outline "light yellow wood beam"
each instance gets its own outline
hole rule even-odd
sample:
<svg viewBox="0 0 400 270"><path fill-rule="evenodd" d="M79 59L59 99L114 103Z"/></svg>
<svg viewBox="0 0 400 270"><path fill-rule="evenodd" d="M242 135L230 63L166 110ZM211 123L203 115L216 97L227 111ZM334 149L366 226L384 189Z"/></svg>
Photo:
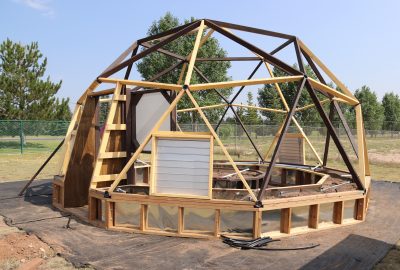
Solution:
<svg viewBox="0 0 400 270"><path fill-rule="evenodd" d="M345 94L351 98L356 99L355 97L347 87L332 73L316 55L304 44L301 40L297 39L298 43L302 50L304 50L317 65L321 68L338 87L343 90Z"/></svg>
<svg viewBox="0 0 400 270"><path fill-rule="evenodd" d="M82 110L82 105L78 104L75 107L75 109L70 123L66 134L63 147L63 151L64 157L61 164L60 168L59 175L65 175L68 165L70 160L73 143L71 140L75 126L79 120Z"/></svg>
<svg viewBox="0 0 400 270"><path fill-rule="evenodd" d="M244 186L254 201L257 201L257 198L246 181L233 160L226 149L219 137L203 112L199 106L197 102L191 94L189 89L187 89L186 92L193 104L197 109L198 112L212 134L214 138L217 142L219 146L220 146L226 157L230 163L241 180Z"/></svg>
<svg viewBox="0 0 400 270"><path fill-rule="evenodd" d="M131 85L144 87L155 88L178 91L181 90L182 87L179 85L163 83L133 80L128 80L113 78L105 78L101 77L100 79L99 77L99 81L106 83L119 83L123 85Z"/></svg>
<svg viewBox="0 0 400 270"><path fill-rule="evenodd" d="M200 107L202 109L210 109L224 107L228 105L226 104L215 104L217 105L212 105ZM186 112L195 111L198 109L196 108L186 108L188 109L183 109L177 110L178 113L182 112Z"/></svg>
<svg viewBox="0 0 400 270"><path fill-rule="evenodd" d="M101 155L106 152L107 147L110 137L110 127L114 127L112 126L117 125L119 124L114 124L114 120L118 105L118 100L117 100L120 95L122 87L122 85L118 82L117 81L112 98L111 104L107 117L105 124L105 129L103 134L101 140L98 153L94 167L94 168L91 181L91 188L95 188L97 184L96 183L94 179L99 176L101 172L101 168L103 164L103 159L100 158Z"/></svg>
<svg viewBox="0 0 400 270"><path fill-rule="evenodd" d="M197 55L203 33L204 25L204 20L202 20L200 25L199 28L196 38L193 50L190 56L190 58L187 71L185 80L184 84L186 85L190 85L193 69Z"/></svg>
<svg viewBox="0 0 400 270"><path fill-rule="evenodd" d="M362 115L361 104L359 104L359 105L355 107L356 115L357 136L358 146L358 174L360 179L365 189L369 188L369 186L367 186L366 179L366 166L365 153L366 149L364 147L364 134L363 119Z"/></svg>
<svg viewBox="0 0 400 270"><path fill-rule="evenodd" d="M338 91L330 87L315 80L311 78L308 78L308 79L311 84L313 88L317 89L332 95L333 96L341 99L351 105L355 105L359 104L359 101L356 99L352 97Z"/></svg>
<svg viewBox="0 0 400 270"><path fill-rule="evenodd" d="M190 86L190 90L194 91L203 90L227 88L239 86L257 85L268 84L286 82L300 81L303 77L304 76L285 76L287 77L265 78L261 79L243 80L235 81L217 82L213 83L195 84Z"/></svg>
<svg viewBox="0 0 400 270"><path fill-rule="evenodd" d="M313 153L318 160L321 165L323 163L318 153L307 136L303 130L301 126L295 118L293 115L292 120L295 125L304 138L311 149ZM275 83L275 87L286 110L289 111L290 109L284 96L278 83ZM275 137L268 150L265 156L266 160L272 151L272 146L276 143L278 139L278 135L281 131L283 126L282 125L278 133ZM271 68L268 63L264 62L269 73L272 79L273 77L274 79L274 75Z"/></svg>
<svg viewBox="0 0 400 270"><path fill-rule="evenodd" d="M286 113L288 112L283 110L277 109L267 108L255 106L239 104L232 104L232 106L237 107L247 108L259 110L263 111L267 111L279 113Z"/></svg>
<svg viewBox="0 0 400 270"><path fill-rule="evenodd" d="M296 109L296 112L303 111L303 110L307 110L307 109L315 107L315 104L311 104L304 106ZM326 103L331 101L329 100L331 99L325 99L321 101L320 102L321 105Z"/></svg>
<svg viewBox="0 0 400 270"><path fill-rule="evenodd" d="M89 86L78 100L77 103L80 104L84 104L88 94L92 93L98 86L100 83L96 81L93 81L90 86Z"/></svg>
<svg viewBox="0 0 400 270"><path fill-rule="evenodd" d="M150 140L152 136L152 134L159 130L160 127L163 122L166 118L176 106L179 101L182 97L185 92L183 89L182 89L175 98L167 109L156 123L153 128L148 134L141 144L132 156L118 175L118 176L112 184L109 189L109 192L112 192L119 184L123 177L128 171L139 156L147 144Z"/></svg>

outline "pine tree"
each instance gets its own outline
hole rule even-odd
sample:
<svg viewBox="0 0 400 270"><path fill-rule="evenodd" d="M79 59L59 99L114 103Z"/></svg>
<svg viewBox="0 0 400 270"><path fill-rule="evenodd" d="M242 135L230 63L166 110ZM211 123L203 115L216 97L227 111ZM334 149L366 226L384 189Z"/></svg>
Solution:
<svg viewBox="0 0 400 270"><path fill-rule="evenodd" d="M154 52L145 57L137 64L137 68L142 77L147 80L163 70L173 65L177 60L169 56L156 52ZM227 74L227 71L230 67L230 61L211 61L207 62L197 62L196 66L211 82L226 81L230 79ZM185 35L166 45L162 48L182 56L186 56L190 54L193 49L196 35ZM168 12L157 21L153 22L148 31L148 35L154 35L181 25L178 19ZM228 54L221 48L217 39L210 37L199 49L197 56L205 58L212 57L224 57ZM205 106L224 102L222 98L214 91L197 91L192 93L194 97L200 106ZM179 113L178 120L180 123L201 122L200 117L196 111L189 113ZM180 68L178 68L162 76L158 81L160 82L177 84L179 78ZM217 109L205 110L204 112L212 124L218 122L225 108L215 108ZM194 107L192 103L185 95L178 104L178 109ZM191 82L193 84L204 83L203 78L202 80L194 70ZM225 97L229 97L232 91L232 88L219 90ZM183 22L186 23L196 20L192 18Z"/></svg>
<svg viewBox="0 0 400 270"><path fill-rule="evenodd" d="M0 44L0 119L17 120L70 120L71 114L68 105L69 99L59 99L55 97L63 82L53 83L48 75L44 80L47 63L47 58L42 59L43 55L39 50L37 41L27 45L23 45L19 43L15 43L8 39Z"/></svg>
<svg viewBox="0 0 400 270"><path fill-rule="evenodd" d="M246 108L244 115L244 123L248 125L257 125L262 123L262 120L256 109L252 108ZM250 106L255 106L254 102L253 101L253 94L250 92L248 92L247 97L247 104Z"/></svg>

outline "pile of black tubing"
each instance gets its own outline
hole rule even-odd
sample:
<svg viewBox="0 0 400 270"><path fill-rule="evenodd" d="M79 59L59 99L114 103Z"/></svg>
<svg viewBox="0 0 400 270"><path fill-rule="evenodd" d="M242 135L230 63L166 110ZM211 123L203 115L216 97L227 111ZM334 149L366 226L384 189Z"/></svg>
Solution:
<svg viewBox="0 0 400 270"><path fill-rule="evenodd" d="M232 247L239 248L245 250L251 249L262 250L273 250L277 251L294 250L303 250L313 248L319 246L319 244L311 244L303 246L295 247L287 247L275 248L277 247L269 248L267 247L268 243L275 242L281 240L274 240L270 237L265 237L259 238L252 240L247 240L230 238L223 235L221 235L222 239L223 239L223 243L227 244Z"/></svg>

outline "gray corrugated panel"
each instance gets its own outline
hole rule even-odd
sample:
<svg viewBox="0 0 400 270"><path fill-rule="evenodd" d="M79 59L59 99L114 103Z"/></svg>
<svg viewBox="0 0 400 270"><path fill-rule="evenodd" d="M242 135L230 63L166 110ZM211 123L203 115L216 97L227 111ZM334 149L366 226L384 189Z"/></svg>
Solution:
<svg viewBox="0 0 400 270"><path fill-rule="evenodd" d="M202 162L194 161L196 162L190 161L174 161L162 160L158 160L157 163L157 167L163 168L189 168L193 169L208 168L209 166L209 162Z"/></svg>
<svg viewBox="0 0 400 270"><path fill-rule="evenodd" d="M209 162L209 155L205 156L206 155L198 155L194 154L190 155L186 154L187 155L178 154L158 153L157 155L159 160L172 161L185 161L204 162Z"/></svg>
<svg viewBox="0 0 400 270"><path fill-rule="evenodd" d="M193 154L193 151L195 151L196 155L205 155L209 156L210 155L210 151L209 147L207 148L190 148L184 147L186 148L171 147L161 146L159 144L157 150L158 154L168 153L169 154L179 154L186 155Z"/></svg>
<svg viewBox="0 0 400 270"><path fill-rule="evenodd" d="M166 168L168 167L157 167L156 172L162 174L181 175L204 175L206 170L203 169L205 168L187 168L177 167L177 166L172 168L175 170L170 170L168 169L173 167ZM207 170L207 175L208 173L208 168Z"/></svg>
<svg viewBox="0 0 400 270"><path fill-rule="evenodd" d="M208 196L208 190L192 189L194 190L182 190L184 189L179 190L179 194L176 190L177 189L169 188L165 188L167 189L163 189L157 190L157 193L172 194L183 195L187 195L204 196Z"/></svg>
<svg viewBox="0 0 400 270"><path fill-rule="evenodd" d="M161 193L196 195L208 196L209 188L210 152L210 141L205 139L203 140L191 140L169 139L159 139L157 145L156 176L156 192ZM198 153L204 153L203 155Z"/></svg>
<svg viewBox="0 0 400 270"><path fill-rule="evenodd" d="M160 188L166 188L171 187L181 189L204 189L208 190L208 185L208 181L196 182L188 182L168 181L160 181L160 179L157 186L158 190ZM207 185L204 185L205 182Z"/></svg>
<svg viewBox="0 0 400 270"><path fill-rule="evenodd" d="M195 182L208 181L209 174L204 175L200 175L198 174L194 175L182 174L158 174L157 172L157 179L159 180L161 179L165 181L190 181L188 180Z"/></svg>
<svg viewBox="0 0 400 270"><path fill-rule="evenodd" d="M160 139L162 138L158 139L158 146L164 147L181 148L194 148L209 149L210 145L210 141L205 139L203 140L182 140L176 139L178 140L166 139Z"/></svg>

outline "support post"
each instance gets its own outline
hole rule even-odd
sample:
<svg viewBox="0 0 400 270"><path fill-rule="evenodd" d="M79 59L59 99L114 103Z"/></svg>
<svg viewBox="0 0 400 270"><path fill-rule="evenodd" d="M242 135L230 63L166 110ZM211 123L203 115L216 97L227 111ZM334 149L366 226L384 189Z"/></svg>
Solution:
<svg viewBox="0 0 400 270"><path fill-rule="evenodd" d="M184 230L184 207L178 207L178 234L182 234Z"/></svg>
<svg viewBox="0 0 400 270"><path fill-rule="evenodd" d="M365 217L366 209L365 198L360 198L362 199L356 199L355 201L354 218L354 219L362 221L366 218Z"/></svg>
<svg viewBox="0 0 400 270"><path fill-rule="evenodd" d="M292 209L290 208L282 208L281 211L280 229L280 232L283 233L290 234L291 224L291 219Z"/></svg>
<svg viewBox="0 0 400 270"><path fill-rule="evenodd" d="M333 208L333 215L332 219L334 224L342 224L343 222L344 206L344 202L342 201L338 201L340 202L335 202Z"/></svg>
<svg viewBox="0 0 400 270"><path fill-rule="evenodd" d="M253 212L253 238L257 238L261 237L261 233L262 219L262 211L259 210L259 209L255 209L257 210Z"/></svg>
<svg viewBox="0 0 400 270"><path fill-rule="evenodd" d="M140 229L141 231L145 231L147 229L148 225L148 205L143 204L141 205L140 214Z"/></svg>
<svg viewBox="0 0 400 270"><path fill-rule="evenodd" d="M309 228L318 229L319 220L319 216L320 206L319 204L314 204L316 205L310 205L309 209L308 226Z"/></svg>

